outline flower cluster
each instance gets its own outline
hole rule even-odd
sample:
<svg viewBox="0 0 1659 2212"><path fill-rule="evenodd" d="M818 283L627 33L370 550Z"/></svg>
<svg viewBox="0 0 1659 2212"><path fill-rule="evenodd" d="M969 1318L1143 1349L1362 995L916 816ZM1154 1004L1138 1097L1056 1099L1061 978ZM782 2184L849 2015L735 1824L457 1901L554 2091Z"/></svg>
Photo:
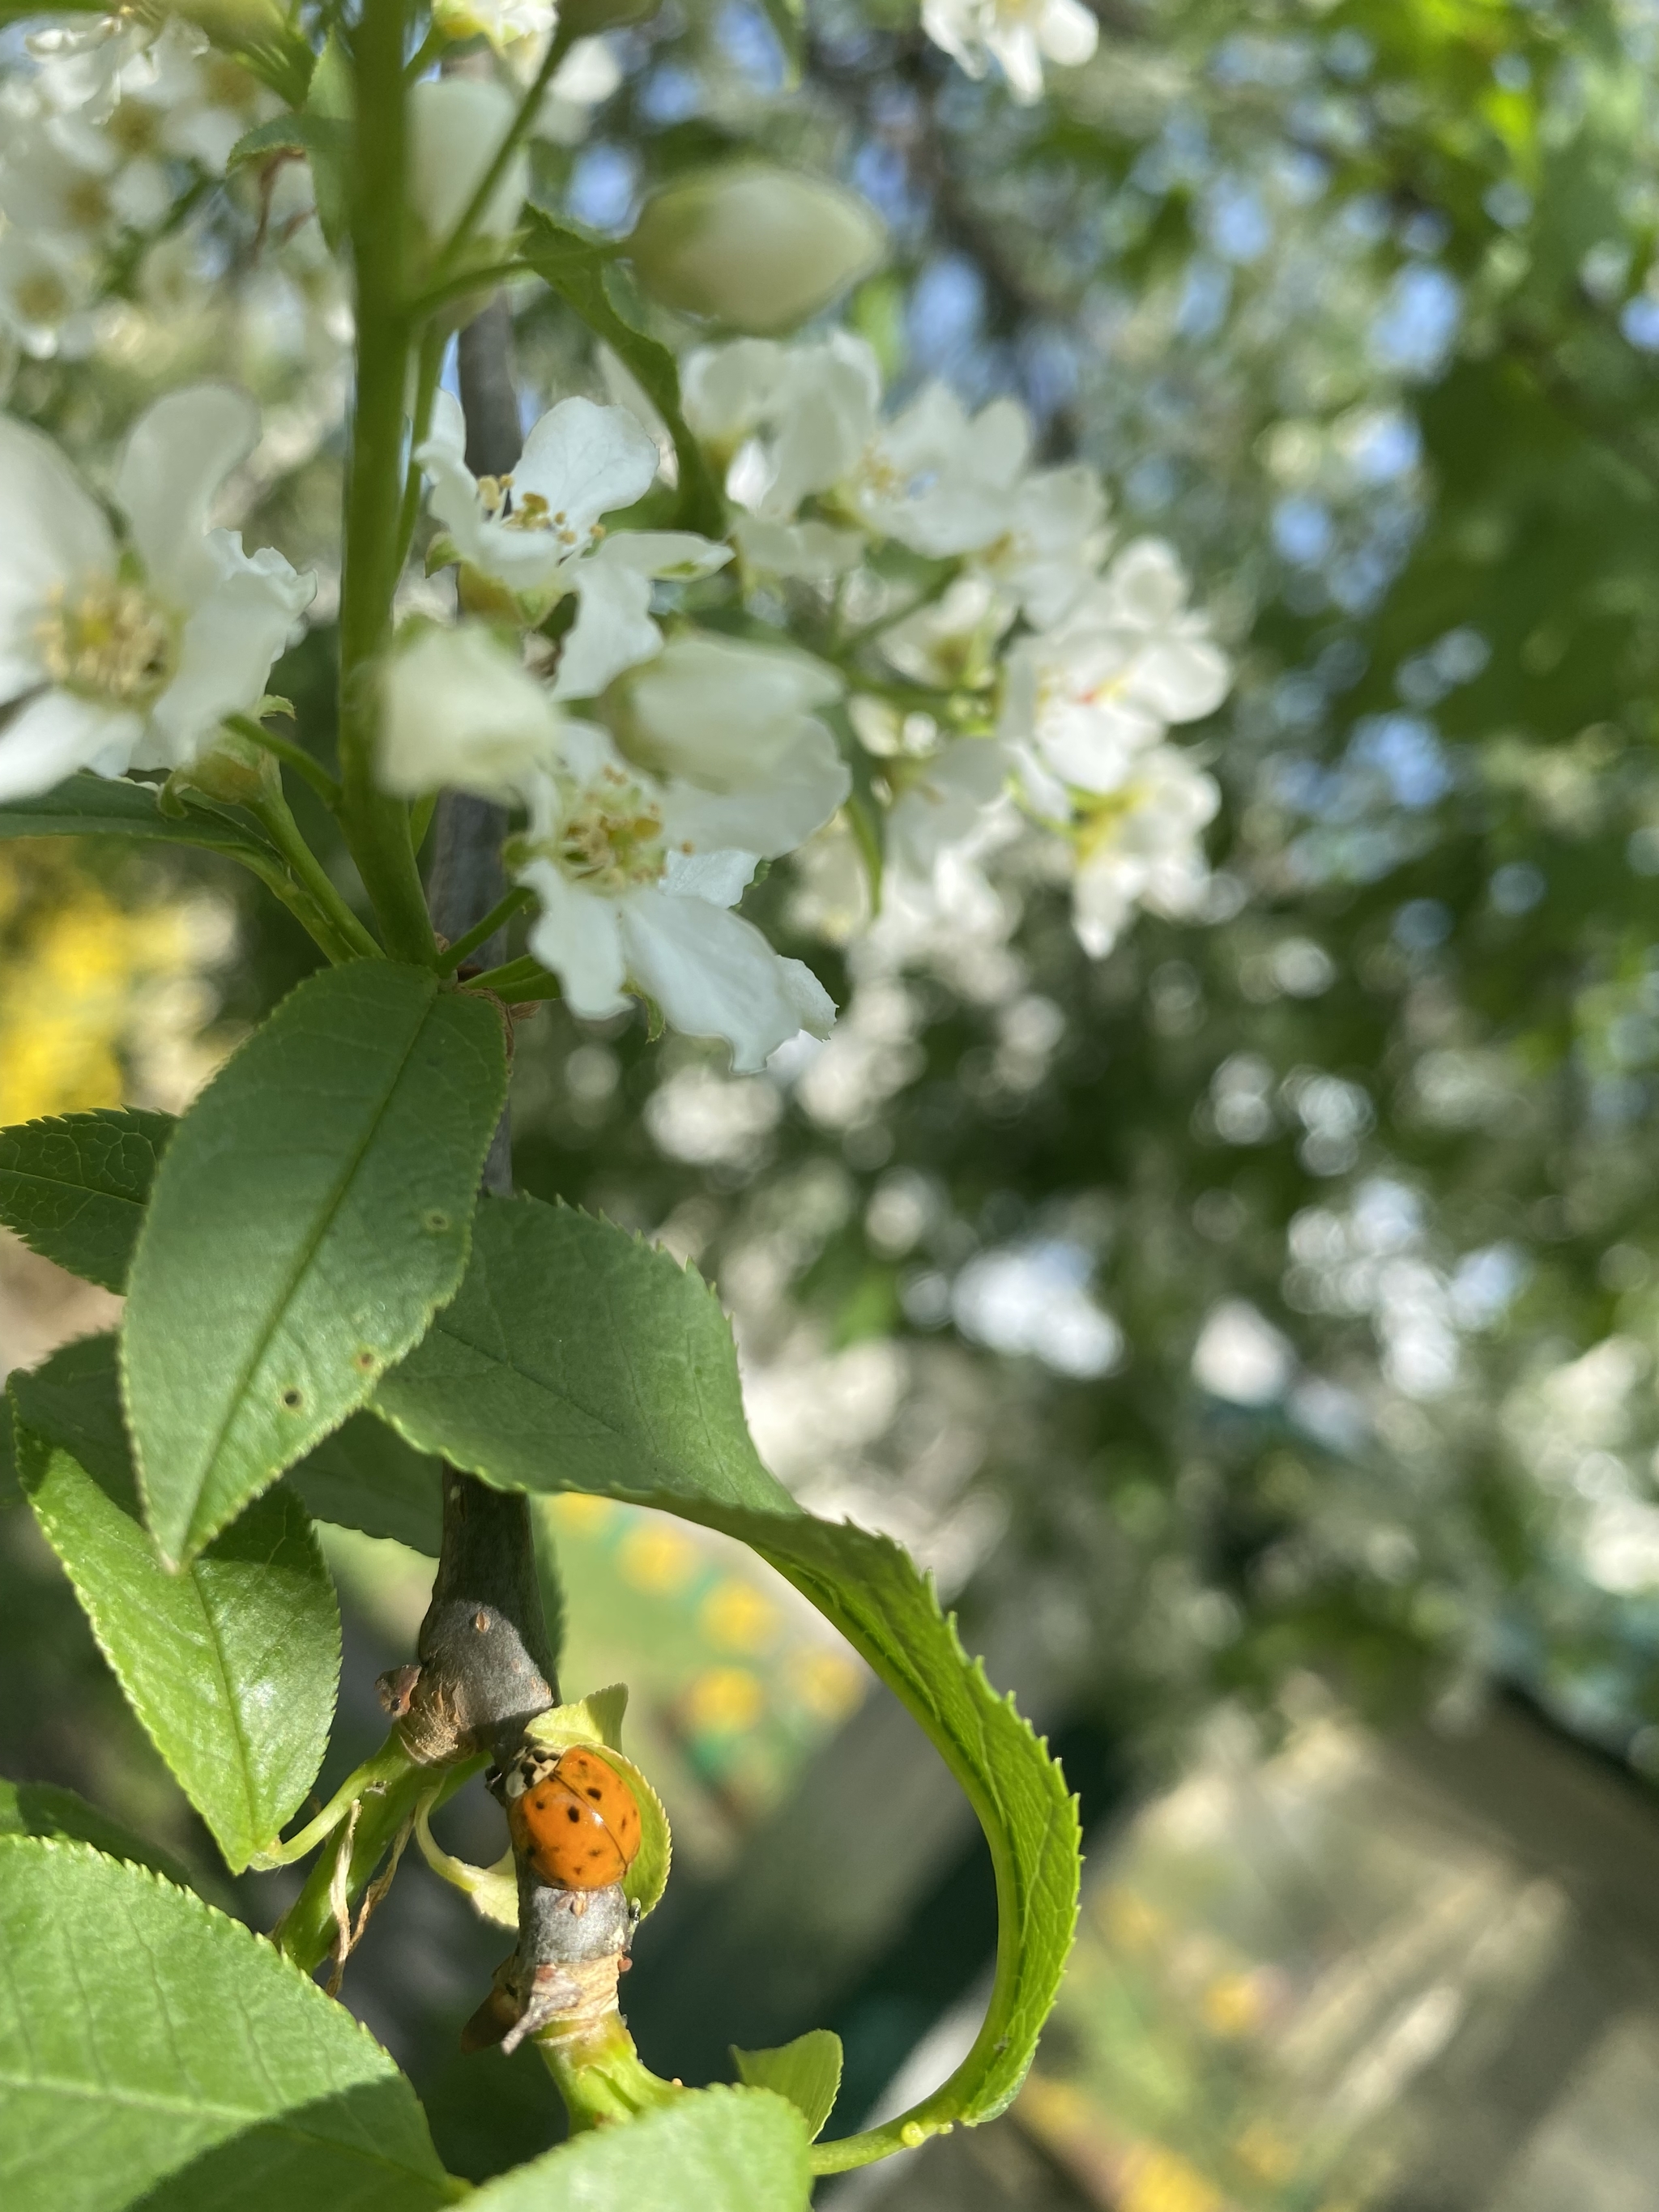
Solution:
<svg viewBox="0 0 1659 2212"><path fill-rule="evenodd" d="M620 1011L629 988L647 996L677 1030L727 1040L738 1068L754 1068L803 1028L827 1035L834 1008L807 968L777 955L756 927L732 910L761 862L792 850L836 813L849 787L832 735L811 710L841 690L834 673L798 655L690 633L667 645L653 611L653 586L708 578L731 561L730 548L688 532L606 531L603 518L638 501L658 473L658 445L627 409L565 398L535 423L511 477L476 478L465 463L465 425L458 403L441 393L430 434L418 449L441 531L428 559L459 566L462 605L489 618L417 631L392 658L384 681L381 775L388 787L413 797L447 785L517 805L529 819L507 848L511 872L538 901L528 944L578 1014L597 1019Z"/></svg>
<svg viewBox="0 0 1659 2212"><path fill-rule="evenodd" d="M801 850L850 805L896 896L939 908L972 890L973 860L1020 833L1064 858L1082 942L1103 953L1136 907L1188 911L1206 881L1201 833L1218 802L1212 781L1167 733L1219 704L1230 674L1170 549L1149 538L1112 548L1103 484L1088 465L1038 465L1024 410L1002 398L973 414L939 383L889 413L871 349L842 334L795 346L751 339L695 351L684 364L684 411L726 479L731 542L626 525L657 477L667 434L625 375L612 380L628 405L564 398L538 421L510 477L474 476L459 404L442 392L417 453L437 529L427 562L458 569L458 625L410 624L385 674L380 764L386 787L414 799L448 785L509 804L527 819L508 846L508 866L537 902L528 945L579 1014L602 1018L641 993L677 1030L726 1039L740 1068L754 1068L802 1028L824 1035L833 1011L817 983L732 909L762 863Z"/></svg>
<svg viewBox="0 0 1659 2212"><path fill-rule="evenodd" d="M687 415L727 467L727 489L742 511L732 532L745 575L757 588L791 592L797 628L825 605L824 639L850 685L849 721L873 761L874 787L885 800L888 864L919 884L938 879L945 860L1006 836L1015 798L1030 818L1066 838L1074 870L1076 927L1091 951L1104 953L1134 908L1189 911L1206 881L1200 834L1219 803L1214 782L1167 732L1212 713L1226 693L1230 671L1203 616L1188 609L1186 580L1170 548L1145 538L1112 550L1103 486L1089 465L1034 465L1029 420L1016 402L1000 398L972 416L945 386L932 384L896 415L884 413L877 360L862 342L842 335L794 348L749 340L695 354L685 366Z"/></svg>
<svg viewBox="0 0 1659 2212"><path fill-rule="evenodd" d="M30 355L83 354L92 343L94 308L106 286L112 258L126 241L156 232L194 176L221 176L235 141L277 105L237 63L211 51L204 36L174 17L160 28L135 16L116 15L41 32L28 42L33 70L6 75L0 97L0 325Z"/></svg>

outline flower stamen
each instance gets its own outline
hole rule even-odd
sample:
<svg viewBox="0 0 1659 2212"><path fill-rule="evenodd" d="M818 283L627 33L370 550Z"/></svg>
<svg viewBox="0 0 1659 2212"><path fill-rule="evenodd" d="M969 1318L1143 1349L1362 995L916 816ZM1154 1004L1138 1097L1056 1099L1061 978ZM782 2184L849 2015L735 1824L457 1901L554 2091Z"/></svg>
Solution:
<svg viewBox="0 0 1659 2212"><path fill-rule="evenodd" d="M142 588L107 575L88 579L72 591L60 583L52 587L46 611L35 625L35 639L45 670L53 681L82 695L125 705L145 703L161 691L173 672L177 645L173 625Z"/></svg>

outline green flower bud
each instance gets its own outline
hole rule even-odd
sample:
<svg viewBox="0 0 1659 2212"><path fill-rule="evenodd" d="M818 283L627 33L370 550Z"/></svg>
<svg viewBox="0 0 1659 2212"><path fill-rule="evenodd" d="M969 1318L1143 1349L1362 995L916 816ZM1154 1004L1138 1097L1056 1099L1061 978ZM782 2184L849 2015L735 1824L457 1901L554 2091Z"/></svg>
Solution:
<svg viewBox="0 0 1659 2212"><path fill-rule="evenodd" d="M669 183L651 197L627 246L643 285L665 304L750 333L770 334L788 329L824 307L879 263L885 251L885 233L874 210L860 197L823 179L759 161L741 161L705 170Z"/></svg>

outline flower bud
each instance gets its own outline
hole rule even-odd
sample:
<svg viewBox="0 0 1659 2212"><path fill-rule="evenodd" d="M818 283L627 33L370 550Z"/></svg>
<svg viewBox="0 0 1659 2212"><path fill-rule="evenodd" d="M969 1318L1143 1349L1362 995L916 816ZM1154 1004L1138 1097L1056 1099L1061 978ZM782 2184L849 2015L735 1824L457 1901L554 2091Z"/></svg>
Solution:
<svg viewBox="0 0 1659 2212"><path fill-rule="evenodd" d="M422 82L413 88L410 100L410 191L412 207L432 246L438 246L453 233L491 165L516 113L517 103L507 88L492 80L455 75ZM529 183L528 155L520 148L507 164L480 217L474 241L491 251L515 228Z"/></svg>
<svg viewBox="0 0 1659 2212"><path fill-rule="evenodd" d="M259 745L237 733L222 731L212 748L191 763L174 769L165 785L161 811L171 812L178 803L189 794L198 794L221 805L249 805L270 795L281 795L280 780L274 757Z"/></svg>
<svg viewBox="0 0 1659 2212"><path fill-rule="evenodd" d="M880 261L885 250L885 233L874 210L861 198L822 179L758 161L744 161L708 169L669 183L649 198L627 246L643 285L662 302L740 330L765 334L786 330L822 308Z"/></svg>

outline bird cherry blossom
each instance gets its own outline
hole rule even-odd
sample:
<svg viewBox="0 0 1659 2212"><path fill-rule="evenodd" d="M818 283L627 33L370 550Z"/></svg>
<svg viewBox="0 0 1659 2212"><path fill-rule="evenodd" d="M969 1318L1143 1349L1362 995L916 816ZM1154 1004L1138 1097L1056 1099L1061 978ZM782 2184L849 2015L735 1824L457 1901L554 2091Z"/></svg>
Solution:
<svg viewBox="0 0 1659 2212"><path fill-rule="evenodd" d="M79 768L118 776L129 769L187 766L210 748L225 715L252 710L316 584L271 549L245 554L238 533L207 526L210 503L229 472L248 456L258 436L258 412L251 398L226 385L180 388L155 403L135 424L114 482L115 501L128 525L125 544L52 442L27 425L0 416L0 702L19 702L0 733L0 799L46 791Z"/></svg>

